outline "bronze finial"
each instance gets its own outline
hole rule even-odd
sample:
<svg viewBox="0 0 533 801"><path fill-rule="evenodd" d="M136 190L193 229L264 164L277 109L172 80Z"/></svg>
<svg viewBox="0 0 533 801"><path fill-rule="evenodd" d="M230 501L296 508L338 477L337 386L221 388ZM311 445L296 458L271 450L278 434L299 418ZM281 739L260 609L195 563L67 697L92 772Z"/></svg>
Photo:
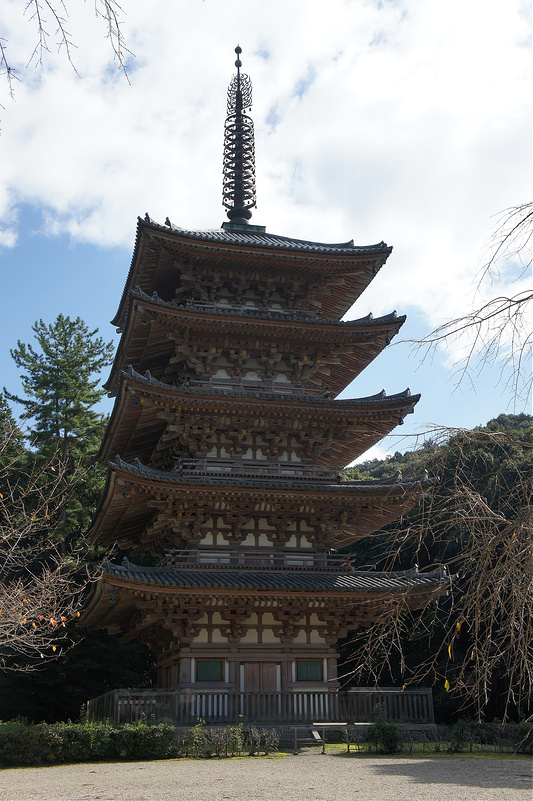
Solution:
<svg viewBox="0 0 533 801"><path fill-rule="evenodd" d="M227 211L228 218L234 223L246 224L252 215L250 209L256 207L255 178L255 151L253 122L246 112L252 106L252 85L248 75L239 73L242 63L240 59L241 48L239 45L235 48L237 73L233 78L228 88L227 105L227 115L225 123L223 169L223 204Z"/></svg>

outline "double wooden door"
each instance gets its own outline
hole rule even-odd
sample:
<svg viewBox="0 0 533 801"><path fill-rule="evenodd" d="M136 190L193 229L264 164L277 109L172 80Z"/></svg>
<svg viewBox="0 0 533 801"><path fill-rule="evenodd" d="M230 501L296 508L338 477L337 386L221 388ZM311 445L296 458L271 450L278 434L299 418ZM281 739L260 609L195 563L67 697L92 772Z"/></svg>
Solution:
<svg viewBox="0 0 533 801"><path fill-rule="evenodd" d="M242 665L242 686L241 690L244 692L252 692L256 693L263 692L276 692L280 690L280 664L275 662L247 662Z"/></svg>

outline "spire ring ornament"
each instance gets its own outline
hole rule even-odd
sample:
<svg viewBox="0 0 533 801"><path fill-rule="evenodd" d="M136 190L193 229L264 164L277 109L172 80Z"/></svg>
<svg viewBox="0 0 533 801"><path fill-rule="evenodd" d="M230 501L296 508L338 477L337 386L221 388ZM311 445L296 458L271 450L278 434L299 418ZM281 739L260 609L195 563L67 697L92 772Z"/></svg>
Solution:
<svg viewBox="0 0 533 801"><path fill-rule="evenodd" d="M252 85L249 76L240 72L242 64L239 57L242 50L238 45L235 49L237 56L235 63L237 70L237 75L233 77L227 92L227 115L225 123L223 167L223 205L227 210L227 216L233 222L246 224L252 215L250 209L256 207L255 172L255 149L253 121L247 113L252 105Z"/></svg>

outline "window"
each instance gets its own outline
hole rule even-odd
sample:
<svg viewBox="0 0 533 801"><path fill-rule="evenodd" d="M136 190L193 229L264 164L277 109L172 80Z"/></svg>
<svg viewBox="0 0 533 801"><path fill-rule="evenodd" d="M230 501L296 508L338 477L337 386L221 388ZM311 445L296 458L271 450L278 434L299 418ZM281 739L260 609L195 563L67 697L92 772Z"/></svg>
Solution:
<svg viewBox="0 0 533 801"><path fill-rule="evenodd" d="M196 663L196 681L223 681L223 660L198 659Z"/></svg>
<svg viewBox="0 0 533 801"><path fill-rule="evenodd" d="M297 681L323 681L322 660L318 659L319 660L297 660Z"/></svg>

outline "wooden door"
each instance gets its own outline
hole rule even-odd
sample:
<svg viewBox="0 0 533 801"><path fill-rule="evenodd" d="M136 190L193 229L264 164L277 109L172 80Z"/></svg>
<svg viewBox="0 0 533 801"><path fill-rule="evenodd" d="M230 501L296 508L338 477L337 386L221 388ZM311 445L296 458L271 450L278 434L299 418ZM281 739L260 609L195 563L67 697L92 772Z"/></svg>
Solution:
<svg viewBox="0 0 533 801"><path fill-rule="evenodd" d="M243 692L274 692L278 691L278 663L270 662L250 662L244 663Z"/></svg>

